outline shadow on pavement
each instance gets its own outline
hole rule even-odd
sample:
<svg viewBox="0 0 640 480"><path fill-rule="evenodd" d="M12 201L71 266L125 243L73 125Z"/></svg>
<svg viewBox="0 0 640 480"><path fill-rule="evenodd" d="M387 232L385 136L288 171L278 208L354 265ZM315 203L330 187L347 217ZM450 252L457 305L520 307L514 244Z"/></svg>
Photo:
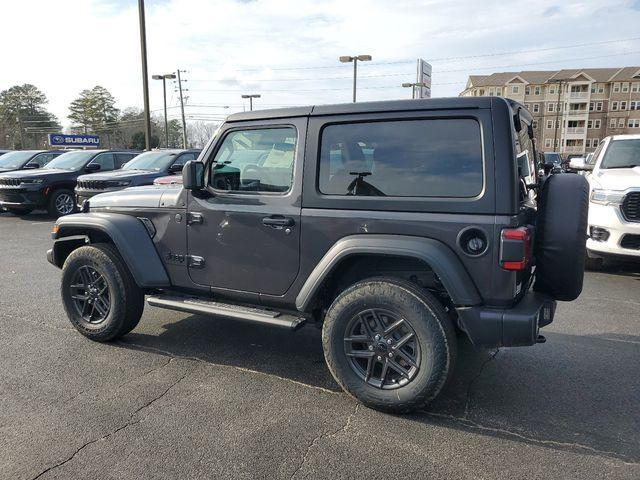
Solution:
<svg viewBox="0 0 640 480"><path fill-rule="evenodd" d="M460 339L458 361L453 379L438 398L424 412L409 416L416 422L434 424L551 448L598 455L640 463L640 354L640 337L628 335L584 336L550 333L547 343L528 348L506 348L490 351L475 348L465 339ZM317 387L339 391L324 362L319 330L310 325L296 333L230 320L191 316L179 321L164 325L165 331L158 336L133 332L115 345L124 348L153 351L172 356L193 358L206 363L226 365L278 376Z"/></svg>

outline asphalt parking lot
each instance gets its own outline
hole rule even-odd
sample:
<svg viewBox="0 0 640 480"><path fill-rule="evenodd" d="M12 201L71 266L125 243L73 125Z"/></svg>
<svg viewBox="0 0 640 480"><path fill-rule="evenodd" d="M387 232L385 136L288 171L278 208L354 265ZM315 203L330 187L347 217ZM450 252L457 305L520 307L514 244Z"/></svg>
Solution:
<svg viewBox="0 0 640 480"><path fill-rule="evenodd" d="M577 302L559 305L556 321L544 330L548 341L533 347L483 351L463 342L454 380L441 397L424 412L408 416L387 415L362 407L338 389L325 366L317 328L307 327L294 334L265 327L147 308L140 325L120 342L96 345L75 332L66 319L58 295L60 272L45 261L45 251L50 244L51 220L37 213L22 218L0 213L0 479L63 478L288 478L450 478L454 479L575 478L640 478L640 267L618 267L586 276L584 293Z"/></svg>

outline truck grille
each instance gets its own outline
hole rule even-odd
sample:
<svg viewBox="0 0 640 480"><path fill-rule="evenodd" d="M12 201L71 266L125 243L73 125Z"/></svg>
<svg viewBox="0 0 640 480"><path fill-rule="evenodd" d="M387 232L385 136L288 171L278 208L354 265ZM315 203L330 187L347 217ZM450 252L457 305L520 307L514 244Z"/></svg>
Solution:
<svg viewBox="0 0 640 480"><path fill-rule="evenodd" d="M640 222L640 192L631 192L624 196L621 208L624 217L627 221L634 222Z"/></svg>
<svg viewBox="0 0 640 480"><path fill-rule="evenodd" d="M19 186L21 182L20 183L20 179L14 178L0 178L0 186Z"/></svg>
<svg viewBox="0 0 640 480"><path fill-rule="evenodd" d="M80 180L77 182L77 186L79 189L94 190L103 190L107 188L107 182L103 180Z"/></svg>
<svg viewBox="0 0 640 480"><path fill-rule="evenodd" d="M620 244L622 248L640 250L640 235L634 234L627 234L623 236Z"/></svg>

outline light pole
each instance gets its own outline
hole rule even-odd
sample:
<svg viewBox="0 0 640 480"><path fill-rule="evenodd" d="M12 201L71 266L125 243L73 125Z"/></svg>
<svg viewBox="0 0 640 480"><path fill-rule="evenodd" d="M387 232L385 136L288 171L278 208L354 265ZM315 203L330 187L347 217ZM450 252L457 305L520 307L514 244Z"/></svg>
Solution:
<svg viewBox="0 0 640 480"><path fill-rule="evenodd" d="M357 61L372 61L372 55L358 55L356 56L340 56L339 61L343 63L348 63L353 62L354 67L353 74L353 102L356 103L356 93L357 71Z"/></svg>
<svg viewBox="0 0 640 480"><path fill-rule="evenodd" d="M250 103L250 111L254 110L253 109L253 99L256 98L261 98L261 95L259 94L245 94L241 95L241 98L246 99L248 98Z"/></svg>
<svg viewBox="0 0 640 480"><path fill-rule="evenodd" d="M417 86L418 87L427 87L428 85L424 82L409 82L407 83L402 83L402 87L408 88L412 88L412 99L415 99L415 94Z"/></svg>
<svg viewBox="0 0 640 480"><path fill-rule="evenodd" d="M146 34L144 4L144 0L138 0L139 20L140 30L141 60L143 83L144 118L145 122L145 144L146 150L150 150L151 128L149 104L148 74L147 63Z"/></svg>
<svg viewBox="0 0 640 480"><path fill-rule="evenodd" d="M166 79L175 79L176 75L172 73L168 74L158 75L152 75L152 79L157 80L162 80L163 84L163 91L164 113L165 135L165 148L169 148L168 141L169 143L168 128L167 108L166 93Z"/></svg>

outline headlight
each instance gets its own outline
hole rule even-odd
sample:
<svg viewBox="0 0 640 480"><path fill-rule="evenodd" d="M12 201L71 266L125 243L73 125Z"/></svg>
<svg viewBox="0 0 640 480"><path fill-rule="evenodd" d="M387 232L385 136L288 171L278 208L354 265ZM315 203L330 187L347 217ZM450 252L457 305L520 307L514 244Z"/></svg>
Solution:
<svg viewBox="0 0 640 480"><path fill-rule="evenodd" d="M23 179L22 178L21 183L28 184L39 184L43 183L44 179L42 178L36 178L34 179Z"/></svg>
<svg viewBox="0 0 640 480"><path fill-rule="evenodd" d="M591 202L604 205L617 205L621 204L624 196L624 192L612 190L595 189L592 190L590 198Z"/></svg>
<svg viewBox="0 0 640 480"><path fill-rule="evenodd" d="M121 181L107 181L107 186L112 187L125 187L129 185L130 185L131 181L129 180L123 180Z"/></svg>

